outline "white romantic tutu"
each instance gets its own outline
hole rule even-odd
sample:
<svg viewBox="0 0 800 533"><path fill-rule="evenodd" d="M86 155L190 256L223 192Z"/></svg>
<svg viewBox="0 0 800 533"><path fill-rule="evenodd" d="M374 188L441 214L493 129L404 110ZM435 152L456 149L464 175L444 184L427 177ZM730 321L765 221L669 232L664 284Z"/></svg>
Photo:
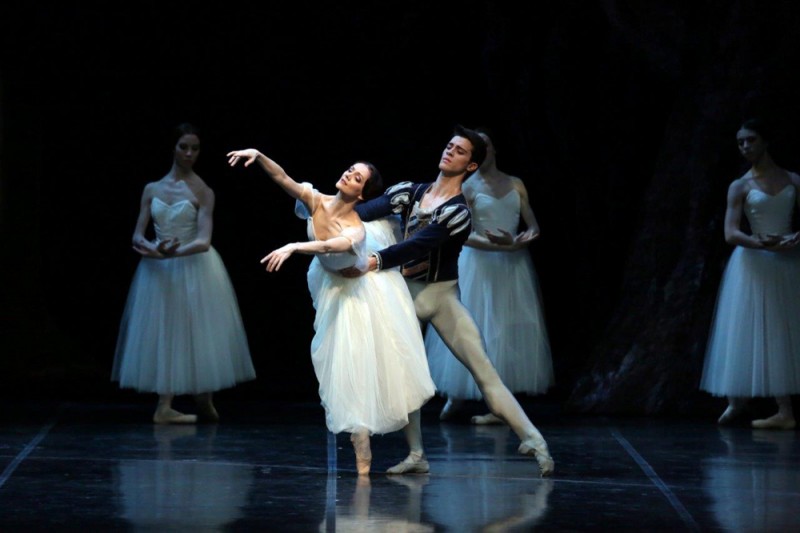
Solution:
<svg viewBox="0 0 800 533"><path fill-rule="evenodd" d="M503 382L513 393L542 394L552 385L554 378L553 366L547 332L541 305L537 278L528 250L524 249L513 252L493 252L464 247L459 258L459 285L462 303L469 309L483 337L488 355ZM482 395L470 373L447 348L434 328L429 326L424 337L432 376L439 392L447 396L460 399L481 399Z"/></svg>
<svg viewBox="0 0 800 533"><path fill-rule="evenodd" d="M212 247L208 252L163 260L142 258L135 273L129 292L120 328L112 376L123 387L162 394L193 394L220 390L255 377L245 333L233 288L220 256Z"/></svg>
<svg viewBox="0 0 800 533"><path fill-rule="evenodd" d="M729 260L722 278L700 388L717 396L772 397L800 393L800 251L774 252L736 247Z"/></svg>
<svg viewBox="0 0 800 533"><path fill-rule="evenodd" d="M219 254L211 246L207 252L165 259L142 258L133 277L121 323L111 380L119 381L120 386L162 394L194 394L214 391L230 387L239 382L254 379L255 375L234 289ZM170 205L155 197L150 204L157 239L177 238L182 243L191 242L197 235L197 208L186 199Z"/></svg>
<svg viewBox="0 0 800 533"><path fill-rule="evenodd" d="M335 271L365 259L367 252L385 247L393 242L396 227L392 219L365 223L367 239L353 244L357 255L342 253L317 256L311 261L307 276L309 289L315 310L314 334L311 347L312 362L319 385L319 393L326 415L326 425L332 433L351 432L364 428L371 433L382 434L399 430L408 423L408 414L420 408L436 391L428 369L420 327L407 286L398 269L372 272L356 278L345 278ZM313 239L313 227L308 218L309 236Z"/></svg>

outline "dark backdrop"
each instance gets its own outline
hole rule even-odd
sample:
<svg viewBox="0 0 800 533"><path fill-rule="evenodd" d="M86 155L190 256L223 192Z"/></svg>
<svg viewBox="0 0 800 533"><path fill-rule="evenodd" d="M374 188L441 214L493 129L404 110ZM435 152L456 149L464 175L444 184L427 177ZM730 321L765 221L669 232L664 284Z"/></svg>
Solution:
<svg viewBox="0 0 800 533"><path fill-rule="evenodd" d="M256 146L282 164L294 178L311 181L328 193L342 170L356 158L376 162L388 182L434 180L439 155L455 123L493 128L500 168L525 180L543 235L530 248L541 283L558 384L548 397L571 411L662 413L715 411L721 403L697 391L706 337L720 275L730 249L723 242L721 225L727 184L744 170L733 141L740 119L757 112L772 117L780 134L772 152L783 165L797 170L797 26L799 10L790 2L569 1L524 8L508 1L469 1L454 4L415 1L172 5L167 3L3 5L0 77L0 232L2 251L0 368L4 394L111 399L126 395L108 381L120 315L137 258L129 245L143 186L170 170L170 128L185 119L201 127L203 144L197 171L217 193L213 244L223 257L236 289L259 379L224 393L233 398L316 398L316 384L308 354L314 314L304 280L308 257L295 257L277 274L265 274L257 260L274 247L304 237L304 224L292 214L293 204L259 171L227 168L226 151Z"/></svg>

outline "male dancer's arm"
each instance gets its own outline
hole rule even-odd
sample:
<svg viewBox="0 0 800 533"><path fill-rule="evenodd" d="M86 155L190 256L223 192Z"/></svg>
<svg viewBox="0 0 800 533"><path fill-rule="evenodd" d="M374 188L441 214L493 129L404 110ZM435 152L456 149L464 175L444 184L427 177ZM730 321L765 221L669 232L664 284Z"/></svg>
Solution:
<svg viewBox="0 0 800 533"><path fill-rule="evenodd" d="M423 229L407 237L403 241L373 253L376 260L375 270L387 269L402 265L425 256L449 240L456 239L462 244L466 239L471 228L469 212L465 205L454 205L446 208L436 219Z"/></svg>
<svg viewBox="0 0 800 533"><path fill-rule="evenodd" d="M392 268L423 257L443 244L449 239L458 239L462 245L469 233L471 226L471 220L468 208L465 204L455 204L439 210L435 218L429 225L398 243L373 253L370 262L370 270L378 270ZM410 182L403 182L389 188L379 197L357 205L356 210L363 221L367 222L398 213L404 221L420 189L427 188L430 184L417 184Z"/></svg>

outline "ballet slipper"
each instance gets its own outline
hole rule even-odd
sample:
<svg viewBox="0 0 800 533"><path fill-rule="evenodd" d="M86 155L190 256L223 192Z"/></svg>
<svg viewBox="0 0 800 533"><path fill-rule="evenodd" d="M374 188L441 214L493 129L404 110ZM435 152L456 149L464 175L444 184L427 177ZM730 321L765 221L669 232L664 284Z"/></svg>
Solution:
<svg viewBox="0 0 800 533"><path fill-rule="evenodd" d="M542 476L550 475L554 470L554 462L549 452L546 442L540 438L532 438L524 441L519 445L518 452L521 454L535 457L539 466Z"/></svg>
<svg viewBox="0 0 800 533"><path fill-rule="evenodd" d="M471 418L471 423L475 425L502 425L506 422L492 413L489 413L484 415L476 415Z"/></svg>
<svg viewBox="0 0 800 533"><path fill-rule="evenodd" d="M188 415L175 410L171 408L167 408L165 409L157 409L153 417L153 422L157 424L193 424L197 422L197 415Z"/></svg>
<svg viewBox="0 0 800 533"><path fill-rule="evenodd" d="M407 474L414 473L421 474L428 473L430 470L428 461L422 453L412 452L404 460L387 470L387 474Z"/></svg>
<svg viewBox="0 0 800 533"><path fill-rule="evenodd" d="M356 457L356 461L357 471L359 475L369 475L372 456L371 451L369 434L365 432L358 432L356 433L352 433L350 439L353 445Z"/></svg>
<svg viewBox="0 0 800 533"><path fill-rule="evenodd" d="M753 420L751 424L754 429L768 429L791 430L796 427L796 423L795 418L779 413L768 418Z"/></svg>
<svg viewBox="0 0 800 533"><path fill-rule="evenodd" d="M446 403L439 415L439 420L444 421L453 418L463 405L463 400L451 398L448 398Z"/></svg>
<svg viewBox="0 0 800 533"><path fill-rule="evenodd" d="M734 420L742 414L744 410L742 407L729 405L719 418L717 422L720 425L728 425L734 422Z"/></svg>

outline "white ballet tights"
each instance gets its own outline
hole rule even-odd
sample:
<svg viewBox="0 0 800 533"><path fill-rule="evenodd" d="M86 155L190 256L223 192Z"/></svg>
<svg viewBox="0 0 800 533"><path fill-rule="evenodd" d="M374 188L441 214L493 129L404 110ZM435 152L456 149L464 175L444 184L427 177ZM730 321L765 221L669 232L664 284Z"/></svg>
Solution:
<svg viewBox="0 0 800 533"><path fill-rule="evenodd" d="M406 280L415 305L418 320L430 322L451 351L470 371L491 412L506 422L522 441L518 449L519 453L535 457L542 475L550 475L554 469L554 462L550 456L547 444L539 431L527 417L517 400L503 383L484 350L481 335L469 312L458 299L456 281L425 283ZM411 415L405 431L411 452L406 460L386 472L390 473L428 472L428 464L423 452L419 412Z"/></svg>
<svg viewBox="0 0 800 533"><path fill-rule="evenodd" d="M524 412L517 400L504 384L485 352L479 330L469 312L458 299L456 281L428 283L406 280L415 304L417 316L420 320L430 322L436 329L442 339L454 355L468 368L481 392L490 411L506 422L522 441L532 439L543 442L543 437Z"/></svg>

